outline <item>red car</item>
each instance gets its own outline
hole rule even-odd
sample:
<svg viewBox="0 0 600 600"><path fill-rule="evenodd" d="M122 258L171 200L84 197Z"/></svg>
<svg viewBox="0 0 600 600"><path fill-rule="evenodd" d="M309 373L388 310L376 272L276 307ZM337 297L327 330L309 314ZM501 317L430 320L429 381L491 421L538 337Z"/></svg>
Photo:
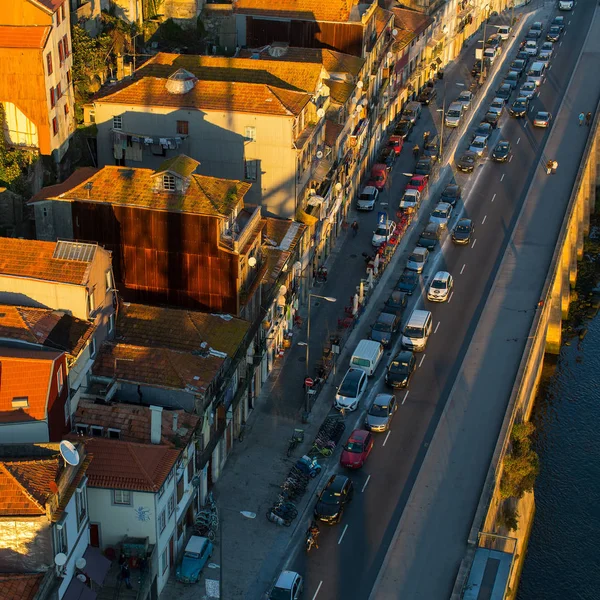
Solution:
<svg viewBox="0 0 600 600"><path fill-rule="evenodd" d="M340 464L345 467L350 468L359 468L363 466L373 447L373 437L371 433L364 430L358 429L353 431L349 437L347 442L343 449L340 459Z"/></svg>
<svg viewBox="0 0 600 600"><path fill-rule="evenodd" d="M427 186L428 182L428 175L414 175L407 184L406 189L416 189L422 194Z"/></svg>
<svg viewBox="0 0 600 600"><path fill-rule="evenodd" d="M396 135L392 135L389 140L388 147L393 149L396 156L400 155L401 151L403 147L404 139L400 136Z"/></svg>

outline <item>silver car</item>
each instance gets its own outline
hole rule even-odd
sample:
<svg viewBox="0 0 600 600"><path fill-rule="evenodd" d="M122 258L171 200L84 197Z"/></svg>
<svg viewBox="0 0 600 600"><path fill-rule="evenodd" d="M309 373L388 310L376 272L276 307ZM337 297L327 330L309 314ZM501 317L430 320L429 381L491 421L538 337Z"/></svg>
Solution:
<svg viewBox="0 0 600 600"><path fill-rule="evenodd" d="M444 202L439 202L436 207L434 211L431 213L429 221L438 225L443 228L447 228L448 223L452 213L452 205L448 203Z"/></svg>
<svg viewBox="0 0 600 600"><path fill-rule="evenodd" d="M391 424L392 419L398 407L395 396L391 394L381 393L376 396L367 413L365 419L365 428L370 431L375 432L379 432L388 430Z"/></svg>
<svg viewBox="0 0 600 600"><path fill-rule="evenodd" d="M426 248L420 247L416 247L408 258L406 268L410 270L414 271L418 273L422 273L427 262L429 257L429 252Z"/></svg>
<svg viewBox="0 0 600 600"><path fill-rule="evenodd" d="M537 87L534 81L527 81L521 88L518 95L520 97L524 97L530 100L534 98L537 94Z"/></svg>
<svg viewBox="0 0 600 600"><path fill-rule="evenodd" d="M463 105L463 110L467 110L470 109L473 97L473 93L468 90L463 90L459 95L456 102Z"/></svg>
<svg viewBox="0 0 600 600"><path fill-rule="evenodd" d="M487 147L487 141L485 137L481 136L476 136L469 147L469 151L475 153L479 158L483 155Z"/></svg>
<svg viewBox="0 0 600 600"><path fill-rule="evenodd" d="M500 98L494 98L491 103L488 109L488 112L494 112L500 114L504 111L505 103L504 99Z"/></svg>

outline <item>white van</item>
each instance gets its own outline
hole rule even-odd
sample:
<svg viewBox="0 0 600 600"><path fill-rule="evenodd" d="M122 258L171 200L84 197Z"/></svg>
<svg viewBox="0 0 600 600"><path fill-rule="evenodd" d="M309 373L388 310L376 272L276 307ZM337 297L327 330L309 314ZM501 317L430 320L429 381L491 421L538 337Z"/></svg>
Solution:
<svg viewBox="0 0 600 600"><path fill-rule="evenodd" d="M537 61L532 64L527 73L527 81L531 81L535 83L539 87L543 79L546 68L546 63L539 61Z"/></svg>
<svg viewBox="0 0 600 600"><path fill-rule="evenodd" d="M350 362L350 367L363 370L369 378L374 374L383 356L384 352L383 345L376 341L364 339L360 341L352 355Z"/></svg>
<svg viewBox="0 0 600 600"><path fill-rule="evenodd" d="M423 310L414 310L406 324L403 330L401 343L404 348L415 351L421 351L425 349L428 339L432 329L432 316L431 312Z"/></svg>

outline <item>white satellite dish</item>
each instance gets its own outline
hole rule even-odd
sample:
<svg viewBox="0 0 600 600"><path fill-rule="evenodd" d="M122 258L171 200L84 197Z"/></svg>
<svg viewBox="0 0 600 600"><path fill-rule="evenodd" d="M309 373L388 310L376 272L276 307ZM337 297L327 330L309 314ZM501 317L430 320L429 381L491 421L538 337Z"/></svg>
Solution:
<svg viewBox="0 0 600 600"><path fill-rule="evenodd" d="M75 564L77 569L83 570L85 567L87 563L86 559L83 557L79 557L81 558L77 559Z"/></svg>
<svg viewBox="0 0 600 600"><path fill-rule="evenodd" d="M387 54L387 58L390 59L393 57L393 53L390 51L388 51Z"/></svg>
<svg viewBox="0 0 600 600"><path fill-rule="evenodd" d="M287 292L288 291L286 286L284 285L282 285L279 290L279 295L284 297Z"/></svg>
<svg viewBox="0 0 600 600"><path fill-rule="evenodd" d="M356 87L359 89L362 89L363 85L363 84L362 80L360 80L356 83Z"/></svg>
<svg viewBox="0 0 600 600"><path fill-rule="evenodd" d="M250 267L254 267L257 263L257 261L255 257L250 257L248 260L248 264Z"/></svg>
<svg viewBox="0 0 600 600"><path fill-rule="evenodd" d="M63 553L59 553L55 556L54 561L57 566L61 567L65 565L67 561L67 555Z"/></svg>
<svg viewBox="0 0 600 600"><path fill-rule="evenodd" d="M69 464L73 466L77 466L80 462L80 458L77 450L71 442L65 440L60 442L59 449L60 447L60 452L64 460Z"/></svg>
<svg viewBox="0 0 600 600"><path fill-rule="evenodd" d="M393 30L392 28L392 34L395 38L398 34L398 30L394 28Z"/></svg>
<svg viewBox="0 0 600 600"><path fill-rule="evenodd" d="M343 186L342 185L340 182L337 182L334 187L335 187L336 191L340 191L341 190Z"/></svg>
<svg viewBox="0 0 600 600"><path fill-rule="evenodd" d="M325 115L325 110L323 108L319 108L317 111L317 115L320 119L321 118Z"/></svg>
<svg viewBox="0 0 600 600"><path fill-rule="evenodd" d="M82 573L80 573L77 575L77 579L83 583L85 583L87 579L86 575Z"/></svg>
<svg viewBox="0 0 600 600"><path fill-rule="evenodd" d="M317 151L316 155L318 159L322 159L323 157L323 152L319 150L320 151Z"/></svg>

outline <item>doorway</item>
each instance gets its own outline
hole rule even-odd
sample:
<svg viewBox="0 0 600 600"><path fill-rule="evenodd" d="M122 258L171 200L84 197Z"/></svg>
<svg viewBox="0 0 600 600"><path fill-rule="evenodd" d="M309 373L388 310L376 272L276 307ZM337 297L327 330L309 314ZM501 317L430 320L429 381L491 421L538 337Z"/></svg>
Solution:
<svg viewBox="0 0 600 600"><path fill-rule="evenodd" d="M90 523L89 527L90 541L90 546L98 548L100 547L100 539L99 524Z"/></svg>

